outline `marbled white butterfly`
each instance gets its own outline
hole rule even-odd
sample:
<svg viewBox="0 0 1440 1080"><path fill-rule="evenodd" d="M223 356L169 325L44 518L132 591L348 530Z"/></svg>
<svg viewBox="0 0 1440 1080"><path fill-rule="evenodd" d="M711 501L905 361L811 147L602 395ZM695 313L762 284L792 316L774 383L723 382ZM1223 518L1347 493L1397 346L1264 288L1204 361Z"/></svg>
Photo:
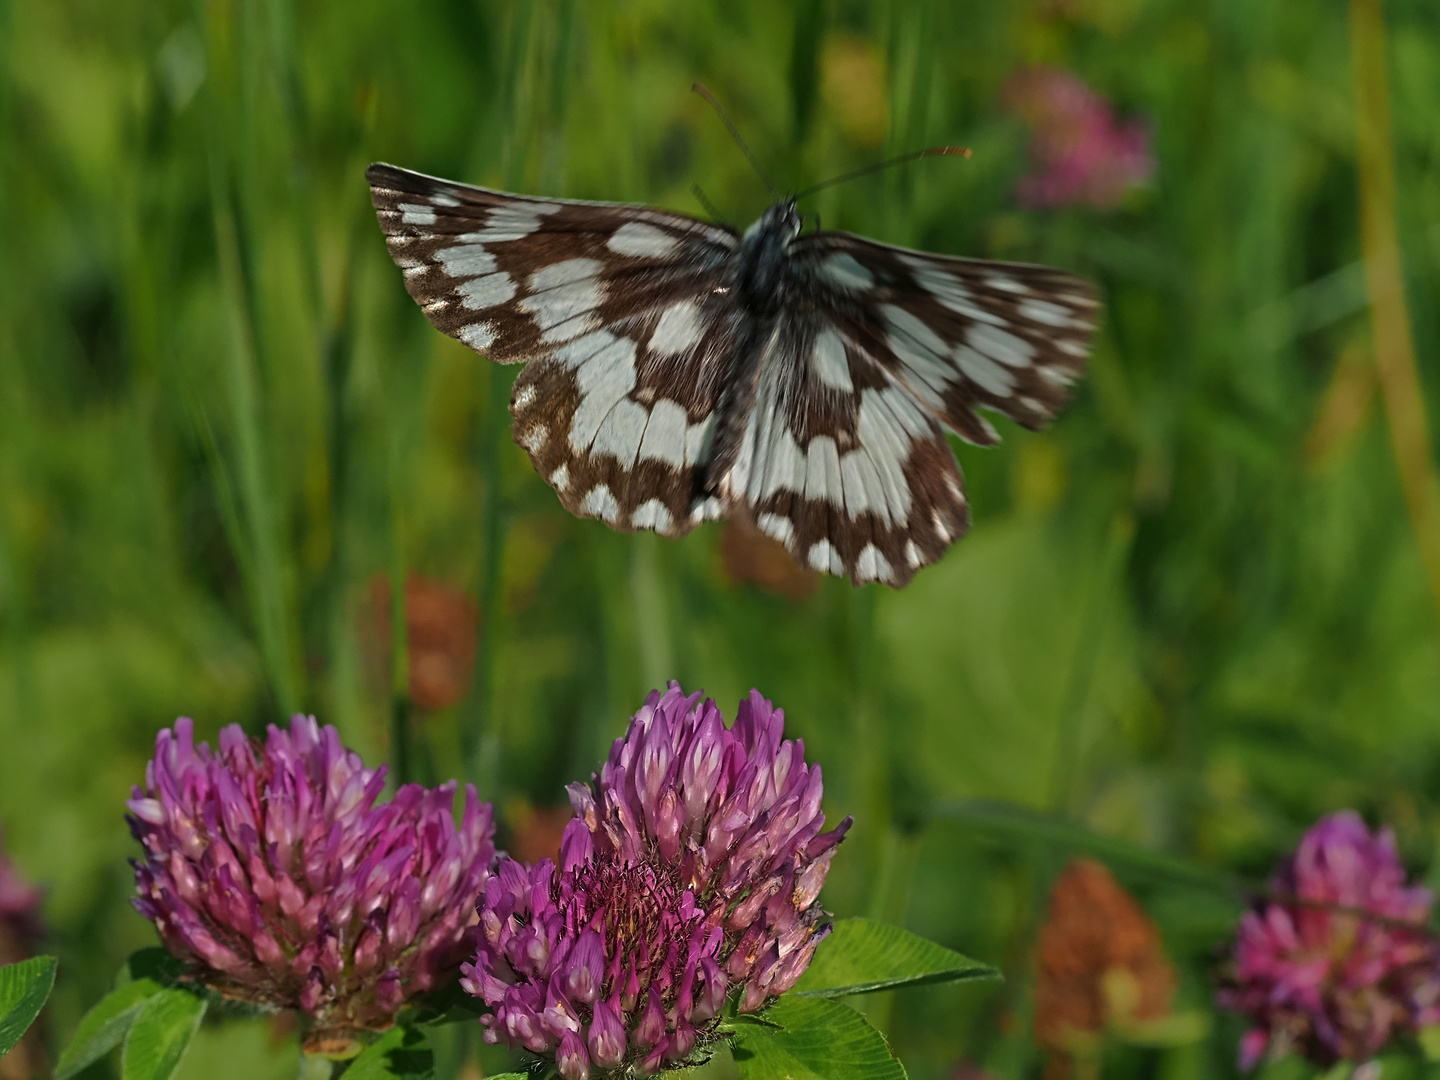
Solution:
<svg viewBox="0 0 1440 1080"><path fill-rule="evenodd" d="M744 233L672 212L632 205L539 198L468 186L377 163L366 170L378 218L409 291L435 327L500 363L525 362L510 399L516 439L570 512L624 530L649 529L674 537L708 519L743 514L815 571L901 586L967 530L968 509L946 428L975 445L994 445L999 436L977 410L989 408L1033 430L1060 411L1087 355L1098 303L1090 283L1052 268L927 254L839 232L804 231L794 198L778 200Z"/></svg>

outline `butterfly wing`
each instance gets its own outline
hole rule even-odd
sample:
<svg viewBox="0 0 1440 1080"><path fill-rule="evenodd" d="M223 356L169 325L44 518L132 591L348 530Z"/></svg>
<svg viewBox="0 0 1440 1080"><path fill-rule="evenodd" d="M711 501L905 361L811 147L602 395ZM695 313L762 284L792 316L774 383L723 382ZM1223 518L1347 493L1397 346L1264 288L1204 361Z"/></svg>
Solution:
<svg viewBox="0 0 1440 1080"><path fill-rule="evenodd" d="M964 533L969 521L961 476L942 429L986 446L999 438L977 409L993 409L1032 429L1043 425L1065 405L1069 385L1082 369L1097 307L1090 284L1050 268L936 256L882 245L849 234L821 233L800 238L790 246L793 298L766 347L752 409L742 435L718 447L714 467L726 502L753 516L760 529L785 544L795 558L812 569L849 577L856 584L878 579L898 588Z"/></svg>
<svg viewBox="0 0 1440 1080"><path fill-rule="evenodd" d="M857 339L842 334L830 313L821 308L783 312L763 347L753 405L731 446L719 445L712 466L727 512L745 513L765 533L784 544L797 561L815 571L849 577L855 585L878 580L899 588L920 567L936 560L968 527L968 512L958 467L939 423Z"/></svg>
<svg viewBox="0 0 1440 1080"><path fill-rule="evenodd" d="M366 170L379 220L409 291L435 327L499 362L528 362L515 383L511 404L516 439L571 512L625 530L643 528L678 536L720 507L703 496L703 476L717 409L721 407L734 338L745 321L723 285L725 262L739 241L733 231L673 213L629 205L532 198L445 181L384 164Z"/></svg>
<svg viewBox="0 0 1440 1080"><path fill-rule="evenodd" d="M1083 371L1098 309L1094 286L1077 276L1044 266L942 256L885 245L851 234L831 232L803 236L791 247L795 266L813 282L813 292L832 313L841 333L879 360L887 371L952 432L977 445L994 445L999 436L977 410L988 408L1034 430L1044 426L1069 402L1069 387Z"/></svg>

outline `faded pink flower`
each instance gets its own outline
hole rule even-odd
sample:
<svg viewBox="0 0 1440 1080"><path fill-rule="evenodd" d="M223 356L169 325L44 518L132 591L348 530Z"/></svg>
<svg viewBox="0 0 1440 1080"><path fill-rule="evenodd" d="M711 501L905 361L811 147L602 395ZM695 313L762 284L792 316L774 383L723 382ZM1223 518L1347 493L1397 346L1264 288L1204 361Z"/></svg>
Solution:
<svg viewBox="0 0 1440 1080"><path fill-rule="evenodd" d="M0 964L9 963L28 955L28 949L36 944L43 934L43 927L39 918L39 910L44 894L42 890L26 881L6 855L3 848L3 831L0 831Z"/></svg>
<svg viewBox="0 0 1440 1080"><path fill-rule="evenodd" d="M1003 94L1008 108L1023 119L1031 130L1030 154L1033 170L1018 182L1016 199L1026 207L1088 206L1099 209L1115 209L1129 190L1148 181L1155 172L1149 129L1141 120L1118 121L1112 104L1070 72L1041 65L1022 69L1010 78Z"/></svg>
<svg viewBox="0 0 1440 1080"><path fill-rule="evenodd" d="M1424 929L1435 897L1426 888L1406 887L1392 832L1387 828L1372 834L1358 815L1346 810L1322 819L1304 835L1296 852L1278 866L1269 883L1271 898L1260 900L1240 921L1231 972L1216 997L1220 1006L1250 1017L1254 1025L1240 1042L1240 1066L1248 1071L1264 1056L1276 1057L1294 1051L1323 1066L1341 1059L1362 1063L1378 1052L1393 1035L1440 1022L1440 970L1434 938Z"/></svg>

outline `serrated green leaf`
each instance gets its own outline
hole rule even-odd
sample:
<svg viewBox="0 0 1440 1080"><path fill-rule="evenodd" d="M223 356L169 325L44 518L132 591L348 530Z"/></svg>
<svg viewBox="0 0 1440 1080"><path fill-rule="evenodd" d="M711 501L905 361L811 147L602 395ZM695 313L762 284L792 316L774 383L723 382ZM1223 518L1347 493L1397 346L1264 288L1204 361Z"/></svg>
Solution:
<svg viewBox="0 0 1440 1080"><path fill-rule="evenodd" d="M781 1031L749 1026L737 1033L731 1052L742 1080L908 1080L904 1066L893 1056L883 1036L853 1009L841 1002L786 996L767 1013L767 1018L783 1027Z"/></svg>
<svg viewBox="0 0 1440 1080"><path fill-rule="evenodd" d="M420 1028L396 1026L356 1057L345 1073L346 1080L431 1080L434 1074L434 1056L425 1032Z"/></svg>
<svg viewBox="0 0 1440 1080"><path fill-rule="evenodd" d="M832 998L896 988L961 980L1000 979L1000 971L893 925L860 918L837 921L834 931L820 946L809 968L792 991L799 996Z"/></svg>
<svg viewBox="0 0 1440 1080"><path fill-rule="evenodd" d="M0 967L0 1056L4 1055L16 1045L40 1013L53 987L57 965L56 958L41 956Z"/></svg>
<svg viewBox="0 0 1440 1080"><path fill-rule="evenodd" d="M207 1006L205 998L184 988L165 988L147 1000L131 1024L125 1037L122 1055L122 1080L170 1080L175 1073L198 1028Z"/></svg>
<svg viewBox="0 0 1440 1080"><path fill-rule="evenodd" d="M89 1010L82 1019L70 1043L63 1052L56 1067L55 1080L66 1080L91 1064L119 1044L146 1003L165 988L161 983L151 978L142 977L128 980Z"/></svg>

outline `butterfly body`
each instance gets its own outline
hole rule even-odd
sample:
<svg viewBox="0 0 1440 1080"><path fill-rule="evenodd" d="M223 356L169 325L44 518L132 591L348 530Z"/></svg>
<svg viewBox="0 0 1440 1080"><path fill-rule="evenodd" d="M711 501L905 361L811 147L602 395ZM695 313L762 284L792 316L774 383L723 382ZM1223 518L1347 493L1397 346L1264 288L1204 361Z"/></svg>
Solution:
<svg viewBox="0 0 1440 1080"><path fill-rule="evenodd" d="M1089 283L1058 270L912 252L841 232L805 232L794 199L777 201L745 233L650 207L526 197L445 181L383 164L367 170L380 223L409 290L434 325L498 362L526 362L511 396L516 438L570 511L621 528L682 535L704 520L743 514L813 570L899 586L938 556L968 527L968 509L946 429L983 446L999 438L976 409L997 411L1028 427L1040 427L1062 407L1083 364L1097 306Z"/></svg>

